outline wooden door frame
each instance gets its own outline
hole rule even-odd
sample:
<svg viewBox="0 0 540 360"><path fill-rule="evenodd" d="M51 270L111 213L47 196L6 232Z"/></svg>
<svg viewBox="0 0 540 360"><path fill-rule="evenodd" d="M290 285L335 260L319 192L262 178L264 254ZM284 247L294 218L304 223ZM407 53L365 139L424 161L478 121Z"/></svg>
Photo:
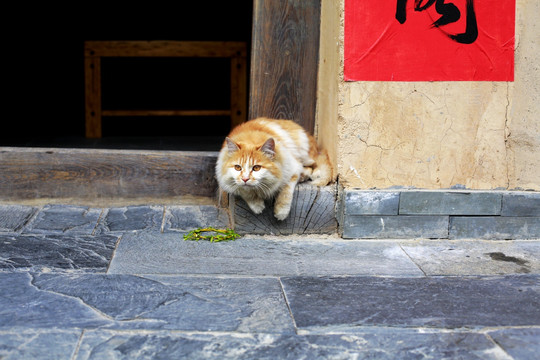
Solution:
<svg viewBox="0 0 540 360"><path fill-rule="evenodd" d="M249 115L250 119L262 116L278 119L290 119L300 124L312 134L315 126L319 48L321 4L320 0L289 0L285 1L265 0L254 0L253 23L253 32L251 56Z"/></svg>
<svg viewBox="0 0 540 360"><path fill-rule="evenodd" d="M157 200L166 198L189 196L217 197L217 186L214 176L214 166L217 156L216 152L73 149L0 147L0 201L15 201L25 199L76 199L117 198L134 198L151 197ZM294 120L312 133L315 121L319 39L320 0L254 0L254 18L251 60L249 110L249 119L261 116Z"/></svg>

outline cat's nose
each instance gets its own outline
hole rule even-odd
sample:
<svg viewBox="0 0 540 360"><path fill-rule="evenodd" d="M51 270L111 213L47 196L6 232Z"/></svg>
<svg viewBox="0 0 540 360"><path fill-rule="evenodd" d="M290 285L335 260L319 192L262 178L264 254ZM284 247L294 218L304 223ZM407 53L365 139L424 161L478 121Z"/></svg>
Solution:
<svg viewBox="0 0 540 360"><path fill-rule="evenodd" d="M246 182L250 179L248 178L243 178L241 179L245 182L243 183L248 183Z"/></svg>

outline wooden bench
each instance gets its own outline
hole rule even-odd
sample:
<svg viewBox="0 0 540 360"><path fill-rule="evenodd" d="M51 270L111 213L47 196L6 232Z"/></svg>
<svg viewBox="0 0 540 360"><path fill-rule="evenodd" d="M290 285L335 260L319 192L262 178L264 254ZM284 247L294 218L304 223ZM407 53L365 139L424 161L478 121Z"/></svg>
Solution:
<svg viewBox="0 0 540 360"><path fill-rule="evenodd" d="M245 121L247 114L247 48L245 42L213 42L199 41L195 42L177 41L86 41L84 46L85 64L85 108L86 138L100 138L102 134L102 116L231 116L231 128ZM107 110L102 108L101 91L101 57L175 57L208 58L212 57L225 58L230 58L231 62L230 70L231 84L230 109L216 110L195 109L187 110Z"/></svg>

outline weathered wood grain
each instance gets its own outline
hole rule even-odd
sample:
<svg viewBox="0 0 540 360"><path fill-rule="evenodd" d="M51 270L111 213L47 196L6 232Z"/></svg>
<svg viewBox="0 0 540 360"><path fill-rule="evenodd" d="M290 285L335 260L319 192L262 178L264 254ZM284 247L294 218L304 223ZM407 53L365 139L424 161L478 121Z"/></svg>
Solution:
<svg viewBox="0 0 540 360"><path fill-rule="evenodd" d="M251 65L249 119L263 116L278 119L291 119L302 125L307 130L313 133L315 117L319 42L320 0L288 0L284 1L266 0L255 0Z"/></svg>
<svg viewBox="0 0 540 360"><path fill-rule="evenodd" d="M243 42L230 42L220 41L216 42L206 41L154 41L89 41L85 42L85 56L128 57L140 56L145 57L227 57L247 56L246 44Z"/></svg>
<svg viewBox="0 0 540 360"><path fill-rule="evenodd" d="M231 116L231 110L102 110L102 115L105 116Z"/></svg>
<svg viewBox="0 0 540 360"><path fill-rule="evenodd" d="M217 183L214 176L214 167L218 153L210 152L142 151L81 149L9 148L0 148L0 200L34 199L41 198L89 198L120 197L131 198L148 196L158 198L188 195L215 197L217 193Z"/></svg>
<svg viewBox="0 0 540 360"><path fill-rule="evenodd" d="M278 221L273 214L273 205L272 201L268 201L262 214L256 215L251 211L246 203L239 197L230 196L229 203L235 229L238 233L247 234L285 235L292 234L331 234L336 232L337 224L335 213L336 195L336 186L331 186L319 187L313 186L308 183L300 184L296 187L290 213L288 217L282 221Z"/></svg>

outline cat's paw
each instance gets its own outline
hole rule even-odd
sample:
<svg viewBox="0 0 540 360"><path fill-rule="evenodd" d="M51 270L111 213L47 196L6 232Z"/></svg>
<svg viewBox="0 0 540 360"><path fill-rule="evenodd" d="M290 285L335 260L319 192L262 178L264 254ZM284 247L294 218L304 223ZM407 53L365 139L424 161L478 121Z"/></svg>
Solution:
<svg viewBox="0 0 540 360"><path fill-rule="evenodd" d="M302 173L300 174L299 183L307 181L311 179L312 172L312 168L308 167L304 167Z"/></svg>
<svg viewBox="0 0 540 360"><path fill-rule="evenodd" d="M248 202L248 205L253 213L256 214L261 214L265 207L265 204L263 200L259 200L261 201L252 201Z"/></svg>
<svg viewBox="0 0 540 360"><path fill-rule="evenodd" d="M331 181L324 176L319 169L315 169L312 174L311 177L311 182L310 184L314 186L326 186Z"/></svg>
<svg viewBox="0 0 540 360"><path fill-rule="evenodd" d="M281 208L275 208L274 210L274 214L275 218L281 221L282 221L288 217L290 210L290 208L288 207L283 207Z"/></svg>

